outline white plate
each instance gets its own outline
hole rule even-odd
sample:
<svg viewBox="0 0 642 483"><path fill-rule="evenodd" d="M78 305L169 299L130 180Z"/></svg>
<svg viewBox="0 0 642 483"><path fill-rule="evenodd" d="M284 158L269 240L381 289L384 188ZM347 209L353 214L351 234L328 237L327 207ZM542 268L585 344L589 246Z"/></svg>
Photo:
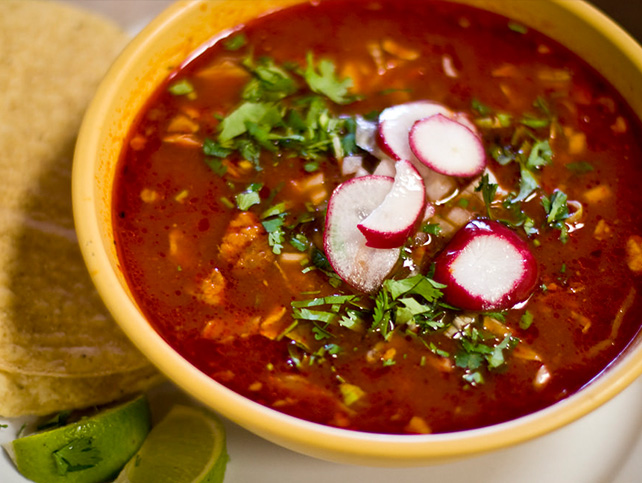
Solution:
<svg viewBox="0 0 642 483"><path fill-rule="evenodd" d="M516 447L449 464L418 468L385 469L334 464L300 455L262 440L229 421L225 421L228 439L228 451L231 458L225 479L226 483L326 483L330 481L341 483L364 481L371 483L388 483L393 480L403 483L447 482L538 483L631 483L642 479L642 380L638 380L619 396L588 416L556 432ZM117 20L128 32L135 33L168 4L170 0L66 0L71 3L91 9ZM157 411L176 401L184 402L188 399L171 384L164 384L150 395L153 410ZM4 452L0 455L0 482L5 483L23 483L27 481L19 475ZM8 426L0 429L0 444L13 439L25 420L0 421Z"/></svg>

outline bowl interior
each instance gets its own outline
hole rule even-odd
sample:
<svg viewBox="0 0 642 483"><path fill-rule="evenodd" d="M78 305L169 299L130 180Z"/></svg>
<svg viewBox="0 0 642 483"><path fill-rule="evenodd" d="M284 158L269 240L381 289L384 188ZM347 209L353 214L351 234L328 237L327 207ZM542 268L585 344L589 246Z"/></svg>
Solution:
<svg viewBox="0 0 642 483"><path fill-rule="evenodd" d="M632 350L601 377L578 394L537 414L497 426L453 434L418 436L394 436L360 433L326 427L292 418L249 401L228 390L194 368L171 349L146 322L133 300L121 271L113 241L111 222L112 181L123 143L129 128L147 98L174 68L213 37L259 15L303 0L255 0L248 2L235 0L179 1L150 24L127 48L108 73L86 115L78 141L73 174L74 211L80 245L91 275L108 308L126 333L145 355L171 379L194 397L250 430L278 444L310 455L335 461L375 465L399 465L422 464L456 458L517 443L545 433L580 417L616 395L642 372L641 350ZM642 84L642 49L614 23L583 1L498 2L493 0L455 0L506 15L559 41L589 62L619 90L638 116L642 119L642 91L634 88Z"/></svg>

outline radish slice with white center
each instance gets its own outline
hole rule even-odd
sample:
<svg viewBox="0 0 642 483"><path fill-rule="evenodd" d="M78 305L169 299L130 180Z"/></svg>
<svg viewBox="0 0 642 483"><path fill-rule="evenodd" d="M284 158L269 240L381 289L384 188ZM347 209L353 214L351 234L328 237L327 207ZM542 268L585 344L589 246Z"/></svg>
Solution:
<svg viewBox="0 0 642 483"><path fill-rule="evenodd" d="M412 160L414 156L410 148L408 137L412 126L419 120L438 114L449 116L454 115L446 106L430 101L414 101L389 107L383 110L380 114L377 135L377 141L382 150L391 157L397 160L407 159Z"/></svg>
<svg viewBox="0 0 642 483"><path fill-rule="evenodd" d="M436 172L449 176L466 177L476 176L482 173L486 166L486 154L480 137L465 125L441 114L435 115L418 121L412 126L409 136L409 144L412 151L418 160Z"/></svg>
<svg viewBox="0 0 642 483"><path fill-rule="evenodd" d="M341 279L359 291L367 293L375 292L395 265L400 255L400 248L379 249L367 246L367 240L356 226L360 223L382 203L393 187L394 181L391 177L369 175L351 179L341 184L333 191L328 204L324 236L324 249L329 262Z"/></svg>
<svg viewBox="0 0 642 483"><path fill-rule="evenodd" d="M537 284L538 276L538 266L525 241L507 227L496 221L474 220L458 231L444 250L436 257L434 279L447 286L443 290L445 302L466 310L482 311L506 309L528 298Z"/></svg>
<svg viewBox="0 0 642 483"><path fill-rule="evenodd" d="M402 246L420 218L422 218L425 212L426 194L423 179L414 167L410 161L403 160L397 162L395 166L396 171L392 187L380 205L357 226L367 240L367 245L376 248L393 248Z"/></svg>

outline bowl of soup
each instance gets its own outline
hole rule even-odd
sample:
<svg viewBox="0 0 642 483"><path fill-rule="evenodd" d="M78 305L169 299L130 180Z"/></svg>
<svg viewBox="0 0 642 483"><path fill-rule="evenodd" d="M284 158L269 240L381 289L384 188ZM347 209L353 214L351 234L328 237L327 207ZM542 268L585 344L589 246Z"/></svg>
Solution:
<svg viewBox="0 0 642 483"><path fill-rule="evenodd" d="M78 140L73 173L74 212L81 249L97 289L122 330L167 377L199 401L260 436L298 452L333 461L373 465L416 465L449 460L524 442L576 420L615 396L642 373L639 336L642 318L642 123L642 49L613 22L585 2L522 2L402 0L242 1L177 2L132 41L109 71L87 113Z"/></svg>

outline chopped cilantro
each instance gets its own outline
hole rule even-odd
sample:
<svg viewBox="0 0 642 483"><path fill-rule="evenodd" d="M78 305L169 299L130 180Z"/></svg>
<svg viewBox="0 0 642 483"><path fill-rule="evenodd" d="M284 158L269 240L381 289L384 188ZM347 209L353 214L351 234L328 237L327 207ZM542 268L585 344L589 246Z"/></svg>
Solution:
<svg viewBox="0 0 642 483"><path fill-rule="evenodd" d="M247 160L252 162L255 166L257 170L261 169L259 164L260 148L253 140L247 139L239 139L236 144L238 150L242 157Z"/></svg>
<svg viewBox="0 0 642 483"><path fill-rule="evenodd" d="M537 168L545 166L550 165L552 161L552 150L548 140L544 140L542 141L538 141L534 143L531 149L526 163L526 167L530 169Z"/></svg>
<svg viewBox="0 0 642 483"><path fill-rule="evenodd" d="M261 200L259 192L262 188L262 184L258 183L251 183L245 191L238 193L235 197L236 204L238 209L242 211L245 211L255 204L259 204Z"/></svg>
<svg viewBox="0 0 642 483"><path fill-rule="evenodd" d="M223 196L219 198L219 201L226 207L230 209L236 208L235 207L234 203L224 196Z"/></svg>
<svg viewBox="0 0 642 483"><path fill-rule="evenodd" d="M569 217L569 212L567 202L567 195L560 190L555 190L550 197L543 196L541 201L547 215L546 222L551 227L560 230L560 239L564 244L568 239L568 229L565 223L565 219Z"/></svg>
<svg viewBox="0 0 642 483"><path fill-rule="evenodd" d="M272 248L273 253L279 255L282 251L285 238L285 232L283 228L286 215L284 203L278 203L278 204L271 206L262 213L262 219L261 223L268 234L268 243Z"/></svg>
<svg viewBox="0 0 642 483"><path fill-rule="evenodd" d="M318 170L319 168L319 162L316 160L312 160L307 162L304 164L304 170L307 172L314 172Z"/></svg>
<svg viewBox="0 0 642 483"><path fill-rule="evenodd" d="M515 153L513 153L509 147L496 146L492 148L490 153L494 160L499 164L503 166L508 164L511 162L515 161L516 157Z"/></svg>
<svg viewBox="0 0 642 483"><path fill-rule="evenodd" d="M268 243L272 248L274 254L280 254L282 250L285 237L283 230L279 228L268 233Z"/></svg>
<svg viewBox="0 0 642 483"><path fill-rule="evenodd" d="M471 371L467 372L463 375L463 379L468 383L473 386L476 386L484 383L485 382L483 377L481 373L476 371L470 372Z"/></svg>
<svg viewBox="0 0 642 483"><path fill-rule="evenodd" d="M528 310L524 312L520 319L519 326L519 327L524 330L528 329L532 324L534 320L533 314L529 311Z"/></svg>
<svg viewBox="0 0 642 483"><path fill-rule="evenodd" d="M428 234L432 235L437 236L441 233L442 228L441 227L438 223L434 223L429 222L425 223L421 226L421 231Z"/></svg>
<svg viewBox="0 0 642 483"><path fill-rule="evenodd" d="M335 64L329 60L325 59L320 60L315 68L314 61L312 52L308 52L306 59L307 63L304 75L305 79L312 91L326 96L334 102L338 104L346 104L353 101L354 97L349 95L349 90L352 85L352 80L348 78L340 80L335 75Z"/></svg>
<svg viewBox="0 0 642 483"><path fill-rule="evenodd" d="M303 234L296 234L289 239L290 244L298 251L303 252L307 250L310 242L308 240Z"/></svg>
<svg viewBox="0 0 642 483"><path fill-rule="evenodd" d="M275 104L262 102L245 102L238 107L223 120L220 125L221 132L218 137L219 142L222 144L248 131L248 123L270 125L274 125L281 121L281 113Z"/></svg>
<svg viewBox="0 0 642 483"><path fill-rule="evenodd" d="M491 108L484 104L479 100L479 99L475 98L471 101L471 105L472 109L479 113L482 116L487 116L491 114L493 112Z"/></svg>
<svg viewBox="0 0 642 483"><path fill-rule="evenodd" d="M285 207L285 202L280 202L270 206L261 214L261 218L265 219L273 216L284 215L286 214Z"/></svg>
<svg viewBox="0 0 642 483"><path fill-rule="evenodd" d="M355 385L346 383L342 383L339 387L341 393L343 397L343 401L346 406L349 406L353 404L363 397L366 393L361 388Z"/></svg>
<svg viewBox="0 0 642 483"><path fill-rule="evenodd" d="M528 236L535 235L540 232L539 231L537 227L535 227L535 221L531 218L525 215L524 220L523 227L524 231ZM537 240L535 240L535 243L537 243Z"/></svg>
<svg viewBox="0 0 642 483"><path fill-rule="evenodd" d="M363 317L363 313L360 311L352 309L346 309L346 314L342 316L339 321L339 325L346 328L354 330L358 328L358 327L362 322Z"/></svg>
<svg viewBox="0 0 642 483"><path fill-rule="evenodd" d="M242 33L238 33L240 34L233 35L227 38L223 41L223 45L226 50L230 51L234 51L238 50L247 44L247 37Z"/></svg>
<svg viewBox="0 0 642 483"><path fill-rule="evenodd" d="M314 266L324 271L332 271L332 268L324 252L315 247L312 252L311 257L311 261Z"/></svg>
<svg viewBox="0 0 642 483"><path fill-rule="evenodd" d="M284 220L282 216L278 216L262 221L262 224L267 232L270 233L274 232L280 229L284 225Z"/></svg>
<svg viewBox="0 0 642 483"><path fill-rule="evenodd" d="M482 328L478 328L476 324L469 324L460 331L456 339L459 343L460 349L455 355L455 364L466 371L463 377L465 381L472 383L468 378L473 377L475 384L479 384L483 383L483 378L482 371L498 369L506 364L507 353L511 351L520 341L516 338L508 335L498 342L494 335L487 332ZM470 376L476 373L480 376Z"/></svg>
<svg viewBox="0 0 642 483"><path fill-rule="evenodd" d="M326 330L326 328L319 325L315 323L314 328L313 326L312 331L316 340L321 340L326 339L332 337L332 334Z"/></svg>
<svg viewBox="0 0 642 483"><path fill-rule="evenodd" d="M486 312L485 315L491 318L501 322L505 322L506 318L505 313L501 312Z"/></svg>
<svg viewBox="0 0 642 483"><path fill-rule="evenodd" d="M176 96L193 95L195 91L193 85L186 79L181 79L169 85L168 90L172 95Z"/></svg>
<svg viewBox="0 0 642 483"><path fill-rule="evenodd" d="M207 156L226 157L235 152L255 165L256 169L260 171L260 155L263 150L275 152L279 150L299 156L304 160L304 168L309 172L316 171L322 158L332 155L338 159L357 151L355 138L356 121L348 116L336 116L331 111L331 102L342 104L351 102L356 98L347 93L353 82L348 78L340 80L336 77L334 64L326 58L315 64L311 53L307 56L305 68L286 64L278 65L272 58L264 57L257 60L250 56L243 60L243 67L252 75L242 92L240 104L226 116L220 118L216 140L207 142L204 151Z"/></svg>
<svg viewBox="0 0 642 483"><path fill-rule="evenodd" d="M588 162L584 161L579 161L577 162L572 162L565 165L567 169L575 174L580 175L588 173L594 171L594 166Z"/></svg>
<svg viewBox="0 0 642 483"><path fill-rule="evenodd" d="M520 34L524 34L528 32L528 29L523 25L519 23L513 21L509 21L508 24L508 28L512 31Z"/></svg>
<svg viewBox="0 0 642 483"><path fill-rule="evenodd" d="M538 117L534 115L530 114L525 114L519 121L524 125L530 127L534 129L546 127L550 125L550 119Z"/></svg>
<svg viewBox="0 0 642 483"><path fill-rule="evenodd" d="M372 329L381 333L382 337L387 338L392 330L398 325L411 324L416 325L423 330L435 330L444 326L443 319L445 307L441 301L442 293L440 289L445 286L421 274L400 280L389 279L384 282L382 288L375 297L375 307L373 311L373 318Z"/></svg>
<svg viewBox="0 0 642 483"><path fill-rule="evenodd" d="M450 357L450 355L448 352L438 348L433 342L429 343L429 348L431 352L438 356L446 358Z"/></svg>
<svg viewBox="0 0 642 483"><path fill-rule="evenodd" d="M559 190L555 190L551 197L543 197L542 202L547 214L547 223L553 223L556 221L562 220L568 217L568 213L567 198L566 194Z"/></svg>
<svg viewBox="0 0 642 483"><path fill-rule="evenodd" d="M205 157L205 161L208 167L215 173L219 176L224 176L227 172L227 166L223 163L221 159L212 157Z"/></svg>
<svg viewBox="0 0 642 483"><path fill-rule="evenodd" d="M523 165L520 169L520 173L519 192L512 200L514 202L519 202L527 200L539 187L539 182L532 171Z"/></svg>
<svg viewBox="0 0 642 483"><path fill-rule="evenodd" d="M493 203L498 187L498 185L489 181L489 174L484 174L481 178L480 183L475 189L476 192L482 191L482 195L486 208L488 218L492 219L491 208L491 204Z"/></svg>
<svg viewBox="0 0 642 483"><path fill-rule="evenodd" d="M243 99L256 102L263 101L277 101L283 99L297 91L297 85L295 80L289 71L282 67L275 64L274 60L268 57L263 57L256 62L251 57L246 59L242 65L249 70L253 77L244 88L242 95Z"/></svg>
<svg viewBox="0 0 642 483"><path fill-rule="evenodd" d="M500 367L506 364L505 353L503 352L507 350L509 351L517 345L518 339L507 335L500 343L494 346L492 351L486 358L488 365L489 369L495 369Z"/></svg>

